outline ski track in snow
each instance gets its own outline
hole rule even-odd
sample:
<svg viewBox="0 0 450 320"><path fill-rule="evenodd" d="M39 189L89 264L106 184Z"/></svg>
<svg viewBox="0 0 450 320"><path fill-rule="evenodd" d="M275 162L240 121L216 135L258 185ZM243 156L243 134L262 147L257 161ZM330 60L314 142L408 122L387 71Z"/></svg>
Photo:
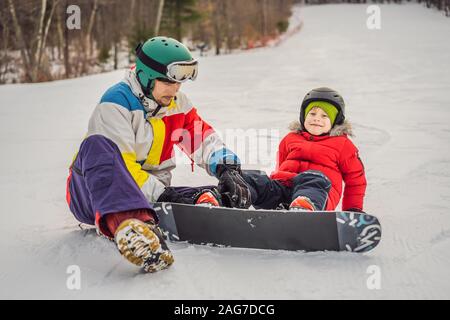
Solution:
<svg viewBox="0 0 450 320"><path fill-rule="evenodd" d="M391 298L450 298L450 221L449 214L450 188L450 132L448 128L450 80L449 44L450 21L440 13L417 4L397 5L381 5L382 29L375 31L366 29L366 5L341 5L308 6L295 10L293 19L304 22L302 30L276 47L256 50L233 55L202 58L199 79L194 83L184 84L183 89L199 109L202 116L219 131L230 129L270 129L259 135L277 143L288 131L287 125L298 118L299 103L308 90L320 86L329 86L340 90L347 103L347 117L352 122L369 183L365 204L366 211L379 217L383 227L383 240L374 251L363 255L327 252L309 253L205 247L179 243L170 244L177 262L169 270L152 275L144 274L124 260L117 252L113 243L97 236L94 229L81 230L65 205L65 182L68 166L85 133L89 116L104 90L122 78L124 70L71 80L37 84L8 85L0 87L0 143L3 155L0 159L0 208L4 221L0 225L2 267L0 273L0 298L59 298L222 299L298 299L347 298L368 299ZM173 183L197 185L216 183L198 168L192 174L187 163L175 169ZM67 290L67 267L71 265L80 265L82 286L80 291ZM377 265L381 271L381 290L367 289L367 267ZM261 155L263 164L247 163L246 168L273 169L276 149L268 155ZM259 152L258 148L251 144L249 152ZM278 129L279 135L270 132Z"/></svg>

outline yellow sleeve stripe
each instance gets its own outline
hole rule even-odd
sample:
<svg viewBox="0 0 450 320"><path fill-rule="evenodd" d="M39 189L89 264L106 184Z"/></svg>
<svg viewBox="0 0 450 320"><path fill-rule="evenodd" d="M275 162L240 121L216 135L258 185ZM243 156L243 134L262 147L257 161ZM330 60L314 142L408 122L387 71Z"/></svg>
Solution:
<svg viewBox="0 0 450 320"><path fill-rule="evenodd" d="M136 154L134 153L122 153L122 156L124 160L126 166L128 170L137 184L139 184L138 185L140 189L147 180L149 176L149 175L146 171L142 170L141 166L140 164L136 162Z"/></svg>
<svg viewBox="0 0 450 320"><path fill-rule="evenodd" d="M166 134L165 122L161 119L155 118L151 118L149 121L153 129L153 142L148 156L145 162L146 165L151 166L156 166L160 164L161 155L163 150L164 142Z"/></svg>

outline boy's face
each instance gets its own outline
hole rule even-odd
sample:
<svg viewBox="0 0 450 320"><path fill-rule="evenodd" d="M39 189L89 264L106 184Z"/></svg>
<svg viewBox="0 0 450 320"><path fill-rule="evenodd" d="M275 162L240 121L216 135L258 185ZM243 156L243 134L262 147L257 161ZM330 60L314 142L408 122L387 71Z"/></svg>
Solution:
<svg viewBox="0 0 450 320"><path fill-rule="evenodd" d="M321 108L315 107L310 110L310 111L306 116L304 124L305 128L310 134L315 135L319 135L327 133L331 130L332 124L331 126L331 121L327 114Z"/></svg>
<svg viewBox="0 0 450 320"><path fill-rule="evenodd" d="M154 88L153 89L152 94L154 98L157 103L164 107L169 106L172 100L176 95L181 87L181 83L165 81L162 81L157 79L155 82Z"/></svg>

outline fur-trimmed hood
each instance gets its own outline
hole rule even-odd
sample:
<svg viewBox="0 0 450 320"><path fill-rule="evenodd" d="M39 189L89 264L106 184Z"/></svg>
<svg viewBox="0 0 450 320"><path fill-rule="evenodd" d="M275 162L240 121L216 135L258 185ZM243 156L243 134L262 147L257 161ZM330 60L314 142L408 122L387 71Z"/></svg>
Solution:
<svg viewBox="0 0 450 320"><path fill-rule="evenodd" d="M341 136L345 134L352 137L354 136L351 123L349 121L345 120L344 119L344 123L340 125L336 125L332 128L330 132L330 136ZM296 132L300 132L304 130L302 130L300 122L298 120L290 123L289 128L291 131Z"/></svg>

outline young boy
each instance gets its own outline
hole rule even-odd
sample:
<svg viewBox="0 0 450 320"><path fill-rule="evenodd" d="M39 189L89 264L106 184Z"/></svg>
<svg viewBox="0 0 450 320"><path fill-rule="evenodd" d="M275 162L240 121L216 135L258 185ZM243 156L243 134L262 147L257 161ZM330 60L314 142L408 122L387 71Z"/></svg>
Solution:
<svg viewBox="0 0 450 320"><path fill-rule="evenodd" d="M243 176L250 188L252 203L255 208L270 209L275 209L281 205L292 210L335 210L340 200L342 193L342 182L345 183L342 206L341 210L363 212L363 200L367 183L365 176L364 167L359 157L357 149L348 137L352 135L350 124L345 119L345 106L343 98L335 91L329 88L317 88L309 92L303 100L300 111L300 121L290 125L291 132L283 138L279 146L277 169L269 176L253 171L244 171Z"/></svg>

